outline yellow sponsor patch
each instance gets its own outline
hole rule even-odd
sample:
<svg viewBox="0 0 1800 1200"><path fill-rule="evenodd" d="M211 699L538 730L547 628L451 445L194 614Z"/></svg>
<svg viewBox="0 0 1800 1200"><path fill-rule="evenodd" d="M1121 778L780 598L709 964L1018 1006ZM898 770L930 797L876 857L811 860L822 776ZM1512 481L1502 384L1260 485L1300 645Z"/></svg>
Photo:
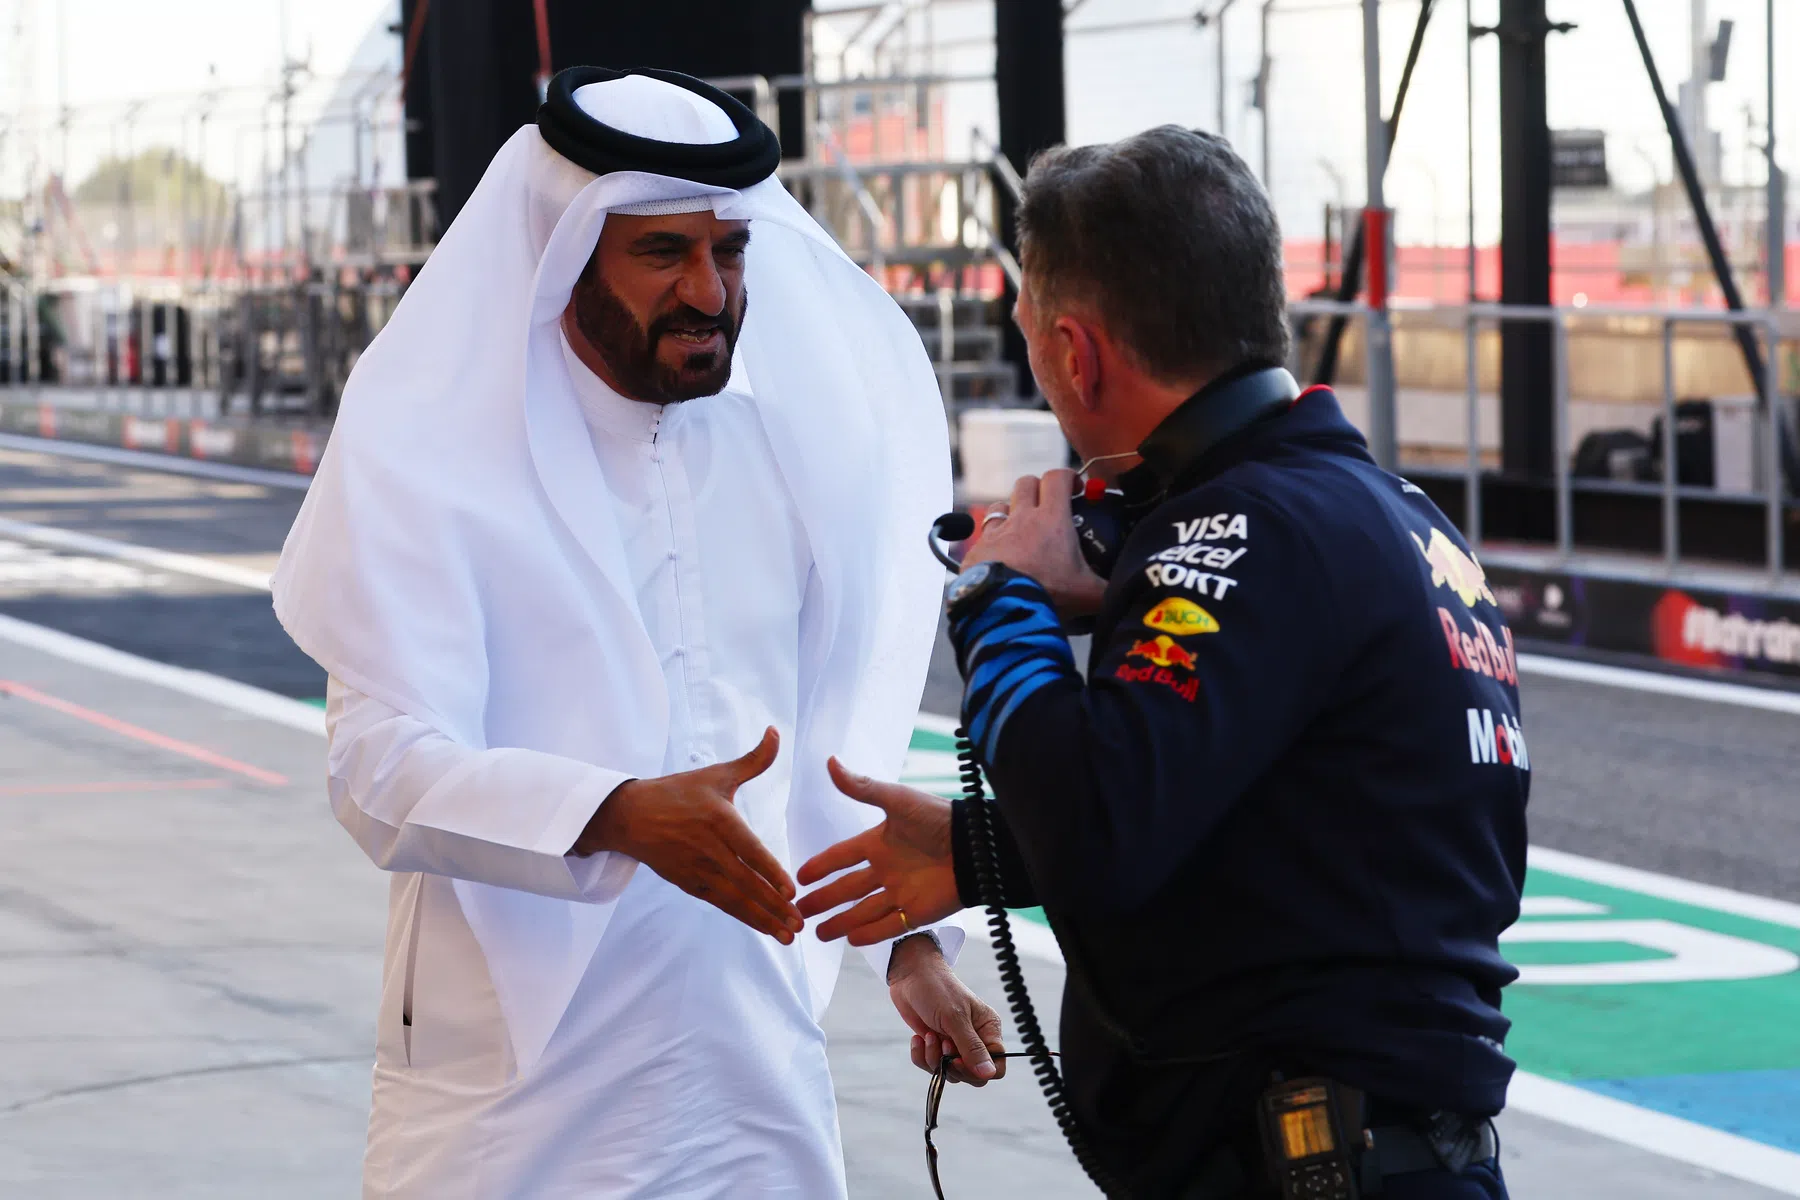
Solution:
<svg viewBox="0 0 1800 1200"><path fill-rule="evenodd" d="M1147 613L1142 623L1151 628L1173 636L1213 633L1220 631L1219 622L1205 609L1198 604L1183 598L1173 597L1163 600Z"/></svg>

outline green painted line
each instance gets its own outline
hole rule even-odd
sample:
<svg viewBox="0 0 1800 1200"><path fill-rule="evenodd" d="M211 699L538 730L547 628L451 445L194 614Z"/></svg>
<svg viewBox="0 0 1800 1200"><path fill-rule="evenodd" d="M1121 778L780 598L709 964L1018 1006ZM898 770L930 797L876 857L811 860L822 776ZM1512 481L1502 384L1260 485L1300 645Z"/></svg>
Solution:
<svg viewBox="0 0 1800 1200"><path fill-rule="evenodd" d="M1502 942L1509 959L1526 970L1523 979L1505 991L1503 1009L1515 1023L1506 1047L1524 1069L1556 1079L1574 1081L1642 1076L1800 1068L1800 973L1791 968L1749 978L1719 978L1733 972L1733 950L1749 949L1720 941L1720 961L1695 968L1702 977L1682 981L1573 984L1533 981L1530 967L1552 964L1542 953L1553 945L1564 955L1559 963L1637 963L1678 958L1624 938L1635 957L1617 958L1619 922L1658 921L1800 955L1800 930L1591 882L1535 868L1527 876L1526 897L1566 898L1601 906L1605 912L1577 917L1525 917L1512 934L1525 935L1547 923L1592 931L1592 940L1569 942ZM1752 969L1755 963L1738 962L1739 969Z"/></svg>

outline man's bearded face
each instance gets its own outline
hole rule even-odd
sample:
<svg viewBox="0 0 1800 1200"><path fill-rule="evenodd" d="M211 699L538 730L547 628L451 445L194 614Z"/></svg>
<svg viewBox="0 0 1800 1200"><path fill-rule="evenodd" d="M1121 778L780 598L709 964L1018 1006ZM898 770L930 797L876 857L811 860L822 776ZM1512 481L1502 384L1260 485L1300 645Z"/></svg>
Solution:
<svg viewBox="0 0 1800 1200"><path fill-rule="evenodd" d="M663 216L609 215L593 258L572 291L570 312L575 328L601 360L605 380L625 397L662 405L714 394L725 387L748 302L742 278L749 233L746 221L721 221L709 211Z"/></svg>

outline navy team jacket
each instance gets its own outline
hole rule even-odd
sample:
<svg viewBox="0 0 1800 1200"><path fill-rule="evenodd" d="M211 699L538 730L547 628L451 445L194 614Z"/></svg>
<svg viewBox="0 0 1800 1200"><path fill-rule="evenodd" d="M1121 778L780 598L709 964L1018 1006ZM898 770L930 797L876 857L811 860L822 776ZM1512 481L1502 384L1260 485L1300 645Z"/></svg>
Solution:
<svg viewBox="0 0 1800 1200"><path fill-rule="evenodd" d="M1109 1154L1147 1187L1178 1176L1248 1114L1271 1069L1324 1073L1410 1109L1497 1113L1514 1066L1504 1053L1501 989L1517 976L1498 951L1498 934L1516 919L1525 867L1529 751L1520 724L1514 643L1467 543L1418 488L1378 468L1329 389L1312 388L1290 407L1208 448L1194 445L1191 399L1146 440L1137 476L1163 497L1131 533L1098 615L1085 684L1043 589L1019 575L951 623L966 688L962 714L997 799L1007 902L1043 906L1071 964L1060 1038L1075 1111ZM977 902L965 810L954 822L958 882L966 904Z"/></svg>

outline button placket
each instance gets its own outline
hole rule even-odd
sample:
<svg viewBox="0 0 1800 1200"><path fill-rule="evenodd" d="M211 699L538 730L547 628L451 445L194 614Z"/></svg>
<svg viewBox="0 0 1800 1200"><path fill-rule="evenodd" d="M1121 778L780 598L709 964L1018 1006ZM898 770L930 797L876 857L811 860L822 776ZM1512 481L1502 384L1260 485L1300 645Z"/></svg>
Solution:
<svg viewBox="0 0 1800 1200"><path fill-rule="evenodd" d="M694 503L684 464L679 455L670 455L659 467L669 502L673 547L667 555L673 567L680 628L680 644L675 652L681 658L690 718L689 763L697 765L707 761L709 754L716 754L716 726L703 686L710 666L704 626L704 591L698 546Z"/></svg>
<svg viewBox="0 0 1800 1200"><path fill-rule="evenodd" d="M661 527L666 548L657 557L669 565L650 574L657 607L662 614L664 675L668 683L671 737L681 738L670 747L679 755L682 741L691 742L694 723L693 681L687 667L684 640L687 632L681 581L674 570L678 496L671 486L664 459L654 434L661 421L652 424L652 439L637 447L653 493L649 510Z"/></svg>

